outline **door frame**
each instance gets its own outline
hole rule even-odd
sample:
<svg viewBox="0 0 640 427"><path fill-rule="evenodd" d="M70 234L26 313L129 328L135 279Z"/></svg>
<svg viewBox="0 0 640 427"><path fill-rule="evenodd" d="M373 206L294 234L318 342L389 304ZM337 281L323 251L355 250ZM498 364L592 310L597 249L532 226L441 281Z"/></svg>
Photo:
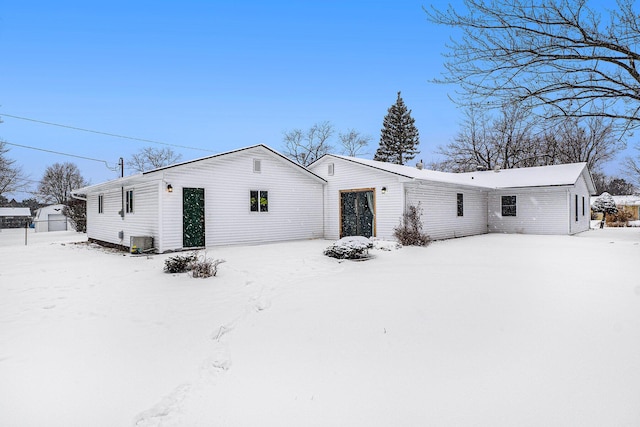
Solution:
<svg viewBox="0 0 640 427"><path fill-rule="evenodd" d="M343 237L342 234L343 227L342 220L343 217L342 212L342 193L367 192L373 192L373 216L372 233L372 237L377 237L377 204L376 191L375 187L368 188L359 188L353 189L339 190L338 200L339 212L339 231L338 236Z"/></svg>

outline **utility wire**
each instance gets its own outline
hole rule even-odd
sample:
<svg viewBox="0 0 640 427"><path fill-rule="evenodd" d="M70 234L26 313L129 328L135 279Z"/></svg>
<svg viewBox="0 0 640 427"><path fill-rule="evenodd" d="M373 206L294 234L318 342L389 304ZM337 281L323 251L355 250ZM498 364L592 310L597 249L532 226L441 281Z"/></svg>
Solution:
<svg viewBox="0 0 640 427"><path fill-rule="evenodd" d="M8 145L29 149L50 153L71 157L87 160L103 163L108 169L113 170L117 170L117 167L113 167L109 166L108 162L104 160L98 159L82 156L71 154L56 151L30 146L19 144L9 142L2 140L1 142Z"/></svg>
<svg viewBox="0 0 640 427"><path fill-rule="evenodd" d="M186 149L208 152L213 152L215 151L205 149L180 145L167 143L153 140L127 136L100 131L92 130L73 126L54 123L35 119L17 116L4 113L0 113L1 116L43 124L65 128L80 131L109 136L119 138L144 142L169 146Z"/></svg>

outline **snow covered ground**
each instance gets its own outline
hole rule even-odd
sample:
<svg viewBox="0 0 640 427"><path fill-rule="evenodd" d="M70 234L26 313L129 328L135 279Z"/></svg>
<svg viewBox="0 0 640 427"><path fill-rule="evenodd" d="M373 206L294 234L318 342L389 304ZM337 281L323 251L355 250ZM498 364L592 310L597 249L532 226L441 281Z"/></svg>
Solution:
<svg viewBox="0 0 640 427"><path fill-rule="evenodd" d="M226 259L215 278L199 279L162 273L165 256L129 256L74 241L87 240L74 232L30 233L25 247L23 230L0 231L0 426L414 426L640 426L640 232L638 228L593 230L576 236L487 235L437 242L426 248L407 247L392 251L372 250L373 258L366 261L340 261L321 255L330 242L323 240L209 249L209 256Z"/></svg>

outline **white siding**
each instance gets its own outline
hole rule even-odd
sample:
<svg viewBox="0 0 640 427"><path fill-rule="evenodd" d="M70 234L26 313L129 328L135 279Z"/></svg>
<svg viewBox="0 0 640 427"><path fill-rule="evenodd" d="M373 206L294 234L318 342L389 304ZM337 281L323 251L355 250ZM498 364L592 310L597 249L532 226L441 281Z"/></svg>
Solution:
<svg viewBox="0 0 640 427"><path fill-rule="evenodd" d="M505 233L540 234L568 234L568 200L570 187L536 187L532 188L526 188L499 190L493 191L489 194L488 205L489 231ZM502 216L501 204L502 196L513 196L517 196L516 207L516 217Z"/></svg>
<svg viewBox="0 0 640 427"><path fill-rule="evenodd" d="M207 246L256 243L302 239L321 238L323 234L323 183L309 175L286 160L261 147L241 151L168 169L163 172L163 180L173 186L173 192L162 194L162 217L163 251L182 248L182 226L182 188L205 188L205 233ZM250 212L249 194L251 190L268 191L269 212ZM254 172L254 159L261 160L261 169L259 173Z"/></svg>
<svg viewBox="0 0 640 427"><path fill-rule="evenodd" d="M446 239L487 233L487 192L479 189L468 187L461 187L450 184L423 181L418 184L407 184L407 205L411 204L416 205L420 202L422 213L423 231L435 240ZM457 216L457 193L463 194L463 216Z"/></svg>
<svg viewBox="0 0 640 427"><path fill-rule="evenodd" d="M365 166L347 160L326 156L311 166L310 170L328 181L325 190L324 234L326 238L334 240L340 238L340 191L349 190L371 188L375 189L375 236L384 239L393 239L393 229L398 225L403 212L404 200L404 189L401 177L397 175ZM333 164L333 175L329 176L329 164ZM382 187L386 187L386 193L382 194Z"/></svg>
<svg viewBox="0 0 640 427"><path fill-rule="evenodd" d="M120 214L122 207L122 191L120 187L97 193L89 194L87 198L87 233L89 238L129 247L130 236L154 236L154 246L158 248L158 222L157 218L158 206L158 181L153 181L132 186L126 186L123 191L134 190L134 212L125 214L123 219ZM101 193L103 197L103 213L98 213L98 198ZM119 238L119 231L123 231L123 239Z"/></svg>
<svg viewBox="0 0 640 427"><path fill-rule="evenodd" d="M569 218L570 229L568 233L573 234L589 230L590 224L590 197L588 188L584 177L582 174L571 191L570 196L571 206ZM578 221L576 221L576 211L575 196L578 195Z"/></svg>

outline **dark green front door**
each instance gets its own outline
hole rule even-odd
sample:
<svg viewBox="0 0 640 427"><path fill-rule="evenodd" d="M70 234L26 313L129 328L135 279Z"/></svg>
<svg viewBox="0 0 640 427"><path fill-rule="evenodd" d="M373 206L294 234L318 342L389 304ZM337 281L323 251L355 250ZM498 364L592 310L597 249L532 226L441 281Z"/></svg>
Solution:
<svg viewBox="0 0 640 427"><path fill-rule="evenodd" d="M341 230L340 237L357 236L372 237L374 234L374 223L375 211L374 190L359 190L357 191L344 191L340 193L341 201Z"/></svg>
<svg viewBox="0 0 640 427"><path fill-rule="evenodd" d="M205 213L204 188L183 188L183 247L188 248L201 247L205 247Z"/></svg>

